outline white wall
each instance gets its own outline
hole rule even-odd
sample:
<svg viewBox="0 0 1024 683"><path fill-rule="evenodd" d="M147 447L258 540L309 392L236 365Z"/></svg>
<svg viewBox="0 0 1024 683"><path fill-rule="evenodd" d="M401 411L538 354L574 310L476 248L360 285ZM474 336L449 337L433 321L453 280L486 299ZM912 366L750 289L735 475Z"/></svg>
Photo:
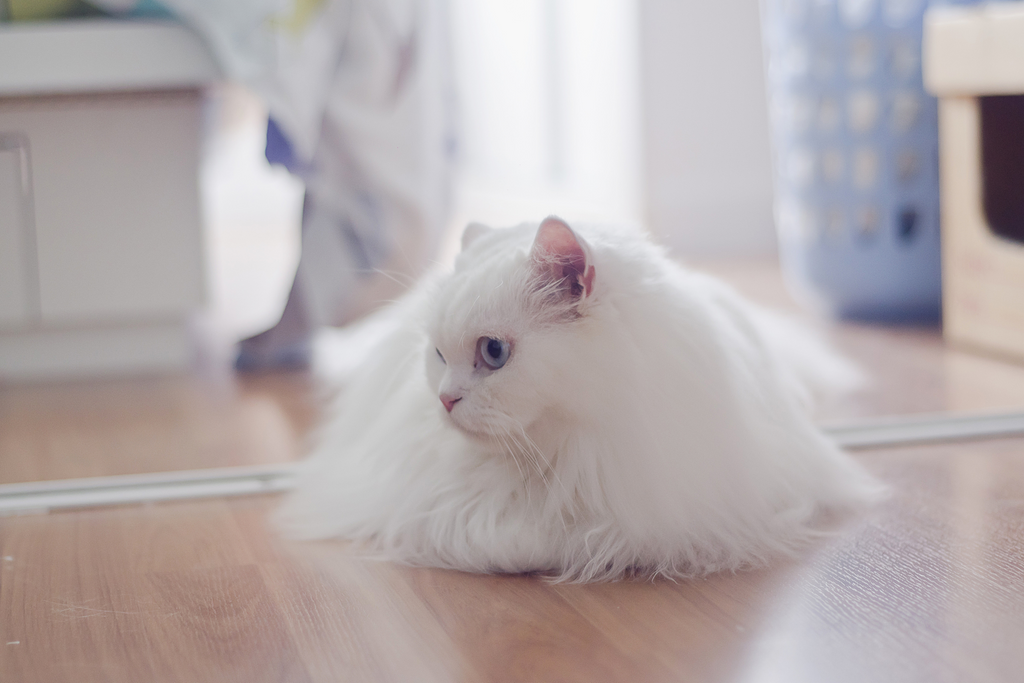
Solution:
<svg viewBox="0 0 1024 683"><path fill-rule="evenodd" d="M456 221L477 220L494 224L515 223L556 213L570 220L595 220L618 223L639 223L642 214L636 0L452 0L453 47L459 103L461 166Z"/></svg>
<svg viewBox="0 0 1024 683"><path fill-rule="evenodd" d="M683 256L771 253L776 249L772 215L772 182L758 0L639 0L641 74L646 218L654 232Z"/></svg>
<svg viewBox="0 0 1024 683"><path fill-rule="evenodd" d="M685 256L773 253L775 249L770 161L758 0L451 0L454 52L460 102L462 171L456 221L475 220L503 224L560 212L567 217L631 223L646 221L661 240Z"/></svg>

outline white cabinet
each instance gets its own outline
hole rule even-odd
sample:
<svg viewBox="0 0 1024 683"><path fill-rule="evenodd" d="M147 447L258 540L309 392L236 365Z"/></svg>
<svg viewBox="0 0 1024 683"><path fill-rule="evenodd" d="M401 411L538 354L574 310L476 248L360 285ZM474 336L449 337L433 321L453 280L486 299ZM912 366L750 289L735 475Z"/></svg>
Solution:
<svg viewBox="0 0 1024 683"><path fill-rule="evenodd" d="M217 69L202 43L184 27L167 23L91 21L0 27L0 170L0 378L182 369L189 362L188 318L204 303L204 269L198 183L202 125L202 85L217 76Z"/></svg>
<svg viewBox="0 0 1024 683"><path fill-rule="evenodd" d="M196 307L202 300L202 254L197 182L201 93L193 90L138 94L98 94L0 100L0 130L22 131L30 142L41 315L45 322L63 324L137 317L175 316Z"/></svg>
<svg viewBox="0 0 1024 683"><path fill-rule="evenodd" d="M33 266L35 257L31 242L32 236L31 218L28 214L31 206L27 174L27 140L23 135L9 134L0 134L0 328L26 325L39 314L32 294L36 280Z"/></svg>

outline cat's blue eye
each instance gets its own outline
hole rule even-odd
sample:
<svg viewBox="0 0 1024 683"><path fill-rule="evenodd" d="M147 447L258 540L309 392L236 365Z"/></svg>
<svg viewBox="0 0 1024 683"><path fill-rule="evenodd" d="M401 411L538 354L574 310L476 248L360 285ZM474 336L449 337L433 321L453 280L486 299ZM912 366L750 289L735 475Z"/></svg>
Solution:
<svg viewBox="0 0 1024 683"><path fill-rule="evenodd" d="M443 356L439 350L440 349L435 348L435 350L442 363L446 364L446 362Z"/></svg>
<svg viewBox="0 0 1024 683"><path fill-rule="evenodd" d="M478 349L479 353L486 365L495 370L504 366L508 360L510 355L510 345L505 341L488 337L481 337L478 343Z"/></svg>

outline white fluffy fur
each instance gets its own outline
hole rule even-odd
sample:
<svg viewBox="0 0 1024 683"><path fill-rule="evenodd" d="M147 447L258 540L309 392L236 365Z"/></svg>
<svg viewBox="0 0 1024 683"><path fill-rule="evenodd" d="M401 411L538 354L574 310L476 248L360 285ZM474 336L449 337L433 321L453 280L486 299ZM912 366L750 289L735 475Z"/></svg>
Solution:
<svg viewBox="0 0 1024 683"><path fill-rule="evenodd" d="M288 533L305 538L340 537L359 540L393 560L479 572L541 571L561 580L602 580L637 574L682 577L761 564L774 555L791 551L814 534L820 513L859 506L879 492L874 480L816 429L807 412L806 383L853 381L851 369L799 328L749 304L721 282L678 266L647 240L633 233L584 227L576 229L594 272L592 292L574 295L565 282L547 281L532 249L538 224L504 229L471 228L452 273L429 280L397 304L392 312L401 322L367 360L337 404L278 519ZM510 341L514 350L506 366L493 372L473 365L477 339L486 336ZM441 389L463 395L449 415L438 398Z"/></svg>

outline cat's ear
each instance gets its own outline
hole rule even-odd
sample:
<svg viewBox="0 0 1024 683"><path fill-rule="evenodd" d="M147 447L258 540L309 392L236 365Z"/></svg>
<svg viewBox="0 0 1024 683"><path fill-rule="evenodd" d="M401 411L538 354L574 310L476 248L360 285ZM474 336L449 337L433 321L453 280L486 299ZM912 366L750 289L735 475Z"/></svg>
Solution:
<svg viewBox="0 0 1024 683"><path fill-rule="evenodd" d="M531 251L531 258L545 281L563 283L568 293L575 298L584 299L590 296L593 291L595 272L589 245L579 236L561 219L554 216L550 216L543 221L538 229Z"/></svg>
<svg viewBox="0 0 1024 683"><path fill-rule="evenodd" d="M461 249L464 251L480 236L492 230L491 228L481 223L475 222L471 222L466 227L463 232L461 239Z"/></svg>

